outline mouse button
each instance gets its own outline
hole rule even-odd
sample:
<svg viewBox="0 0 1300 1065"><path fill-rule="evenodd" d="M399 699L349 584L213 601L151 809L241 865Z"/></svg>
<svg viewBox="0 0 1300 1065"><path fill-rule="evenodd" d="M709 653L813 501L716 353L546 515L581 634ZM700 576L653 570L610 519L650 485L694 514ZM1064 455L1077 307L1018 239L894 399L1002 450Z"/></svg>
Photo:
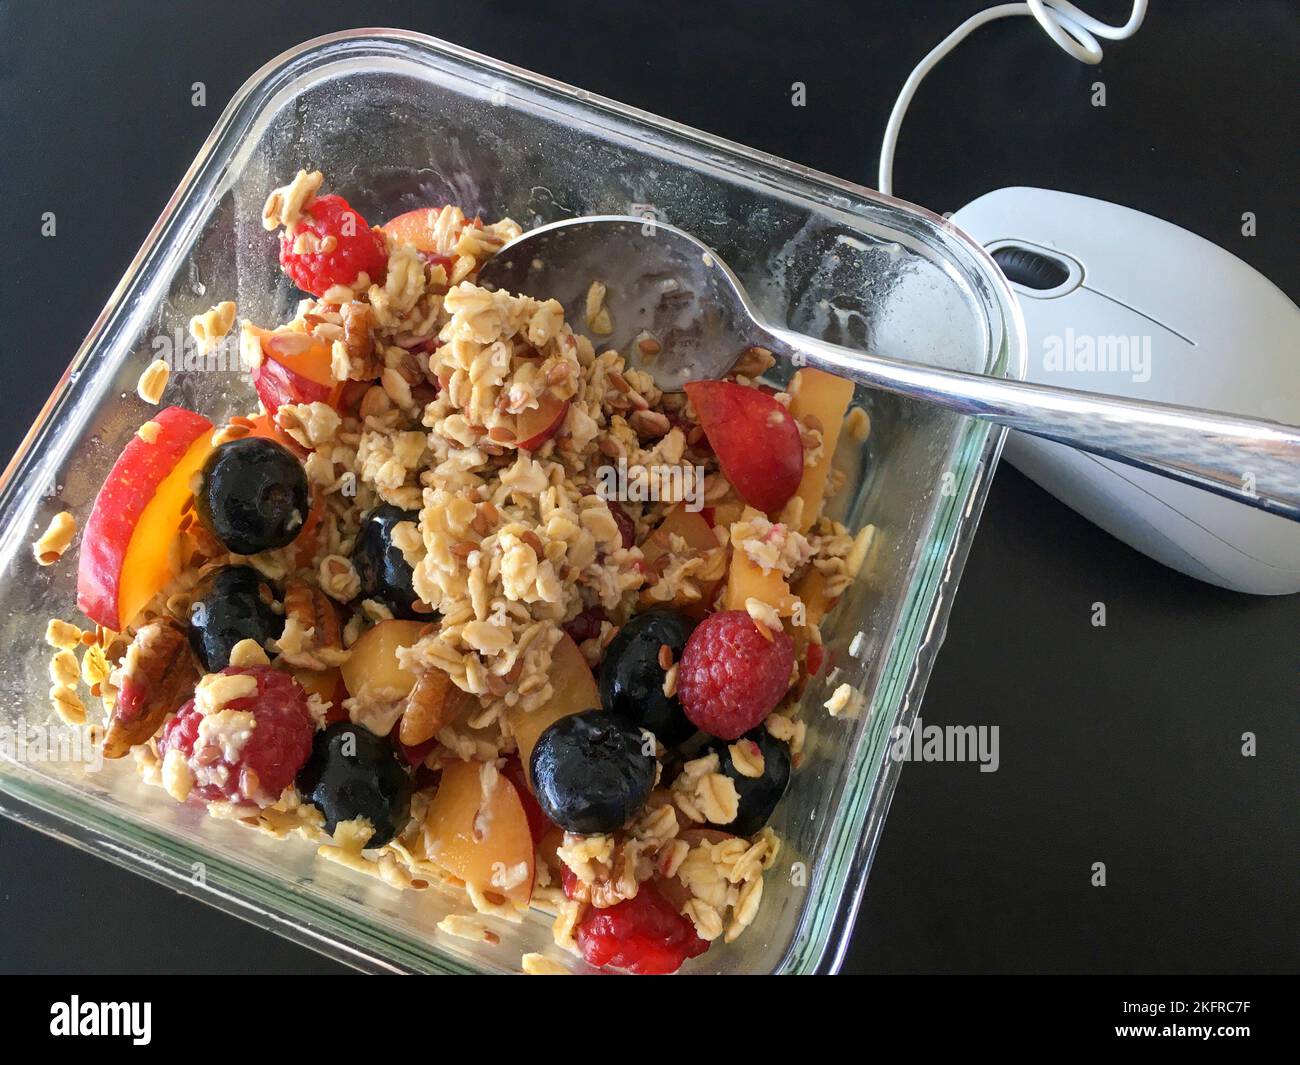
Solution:
<svg viewBox="0 0 1300 1065"><path fill-rule="evenodd" d="M1010 245L1005 245L993 251L993 257L1009 280L1036 290L1046 290L1059 287L1067 281L1069 276L1068 268L1060 261L1027 248Z"/></svg>
<svg viewBox="0 0 1300 1065"><path fill-rule="evenodd" d="M993 241L986 245L986 249L1017 292L1038 299L1055 298L1071 292L1082 283L1083 271L1076 261L1058 251L1013 238Z"/></svg>

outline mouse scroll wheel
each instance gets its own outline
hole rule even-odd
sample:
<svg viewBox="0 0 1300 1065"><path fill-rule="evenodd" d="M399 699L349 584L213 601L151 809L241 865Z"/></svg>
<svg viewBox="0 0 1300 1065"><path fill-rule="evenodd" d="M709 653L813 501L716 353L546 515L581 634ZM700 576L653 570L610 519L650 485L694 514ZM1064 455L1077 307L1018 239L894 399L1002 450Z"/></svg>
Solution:
<svg viewBox="0 0 1300 1065"><path fill-rule="evenodd" d="M1069 270L1062 262L1039 252L1007 244L992 251L992 256L1010 281L1031 289L1046 290L1057 288L1066 283L1069 277Z"/></svg>

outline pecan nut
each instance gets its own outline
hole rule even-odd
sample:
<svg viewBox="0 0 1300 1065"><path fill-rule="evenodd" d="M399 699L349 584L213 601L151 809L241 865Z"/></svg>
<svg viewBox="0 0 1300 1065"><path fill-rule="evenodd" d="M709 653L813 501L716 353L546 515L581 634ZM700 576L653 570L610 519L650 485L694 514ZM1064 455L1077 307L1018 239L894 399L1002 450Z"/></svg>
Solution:
<svg viewBox="0 0 1300 1065"><path fill-rule="evenodd" d="M452 723L466 706L466 694L454 684L448 673L433 667L420 676L408 697L399 728L399 739L406 746L417 746L432 739L444 728Z"/></svg>
<svg viewBox="0 0 1300 1065"><path fill-rule="evenodd" d="M286 622L284 633L278 641L283 658L291 665L314 670L322 670L338 664L346 655L342 647L342 636L337 607L322 590L296 578L286 583L283 602Z"/></svg>
<svg viewBox="0 0 1300 1065"><path fill-rule="evenodd" d="M374 343L371 331L373 319L373 312L369 305L363 302L351 301L340 306L343 328L343 341L347 350L350 368L349 377L354 380L367 380L377 376L377 368L372 357L374 353Z"/></svg>
<svg viewBox="0 0 1300 1065"><path fill-rule="evenodd" d="M134 746L147 742L167 717L192 696L199 677L199 669L183 626L172 619L164 618L141 627L127 649L120 690L106 730L103 747L103 757L114 759L122 757Z"/></svg>
<svg viewBox="0 0 1300 1065"><path fill-rule="evenodd" d="M286 586L284 597L285 618L294 619L302 628L314 630L313 644L318 649L342 647L340 624L335 606L325 593L301 580L290 580Z"/></svg>

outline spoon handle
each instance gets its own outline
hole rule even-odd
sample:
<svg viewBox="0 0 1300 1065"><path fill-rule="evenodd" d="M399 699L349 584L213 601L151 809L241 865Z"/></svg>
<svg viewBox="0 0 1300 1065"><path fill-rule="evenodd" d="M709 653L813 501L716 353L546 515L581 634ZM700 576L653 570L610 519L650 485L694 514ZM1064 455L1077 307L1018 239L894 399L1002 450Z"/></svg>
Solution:
<svg viewBox="0 0 1300 1065"><path fill-rule="evenodd" d="M871 387L919 400L1132 465L1300 522L1300 428L1194 408L1145 402L958 371L935 368L854 351L779 327L768 326L769 348L799 365L813 366Z"/></svg>

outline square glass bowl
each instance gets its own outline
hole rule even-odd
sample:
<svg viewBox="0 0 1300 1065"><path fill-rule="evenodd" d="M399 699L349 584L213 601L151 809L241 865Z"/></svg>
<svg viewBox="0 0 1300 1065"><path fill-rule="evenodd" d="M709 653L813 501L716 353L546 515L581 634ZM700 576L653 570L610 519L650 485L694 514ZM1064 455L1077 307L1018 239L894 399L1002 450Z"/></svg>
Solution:
<svg viewBox="0 0 1300 1065"><path fill-rule="evenodd" d="M320 38L284 54L257 73L232 100L0 481L0 641L0 736L55 722L48 705L46 618L75 619L75 556L41 570L28 547L55 512L68 508L83 527L96 492L123 444L152 411L134 396L136 376L158 354L179 350L188 319L221 299L236 299L240 315L266 326L289 317L299 295L278 271L274 241L260 226L266 193L301 168L324 170L327 183L375 221L418 206L452 202L488 220L509 215L526 227L573 215L629 212L677 224L720 251L771 320L841 344L988 374L1023 377L1026 346L1015 300L991 260L964 233L929 212L420 35L364 29ZM866 566L823 627L831 667L807 686L805 759L772 823L785 843L756 923L733 945L718 943L685 972L833 972L840 962L900 767L887 756L892 732L913 722L1001 445L1002 430L915 403L859 390L873 427L865 443L843 435L836 461L848 478L831 511L853 529L872 523L878 531ZM131 758L97 767L74 758L43 757L0 743L0 804L17 819L365 970L457 972L517 972L521 952L539 951L582 967L553 947L547 917L533 913L521 926L497 923L498 947L451 938L434 926L455 904L435 891L400 891L316 857L310 843L276 840L173 801L138 780ZM254 395L236 364L176 371L165 398L218 418L253 406ZM863 693L857 719L831 719L821 705L843 681Z"/></svg>

